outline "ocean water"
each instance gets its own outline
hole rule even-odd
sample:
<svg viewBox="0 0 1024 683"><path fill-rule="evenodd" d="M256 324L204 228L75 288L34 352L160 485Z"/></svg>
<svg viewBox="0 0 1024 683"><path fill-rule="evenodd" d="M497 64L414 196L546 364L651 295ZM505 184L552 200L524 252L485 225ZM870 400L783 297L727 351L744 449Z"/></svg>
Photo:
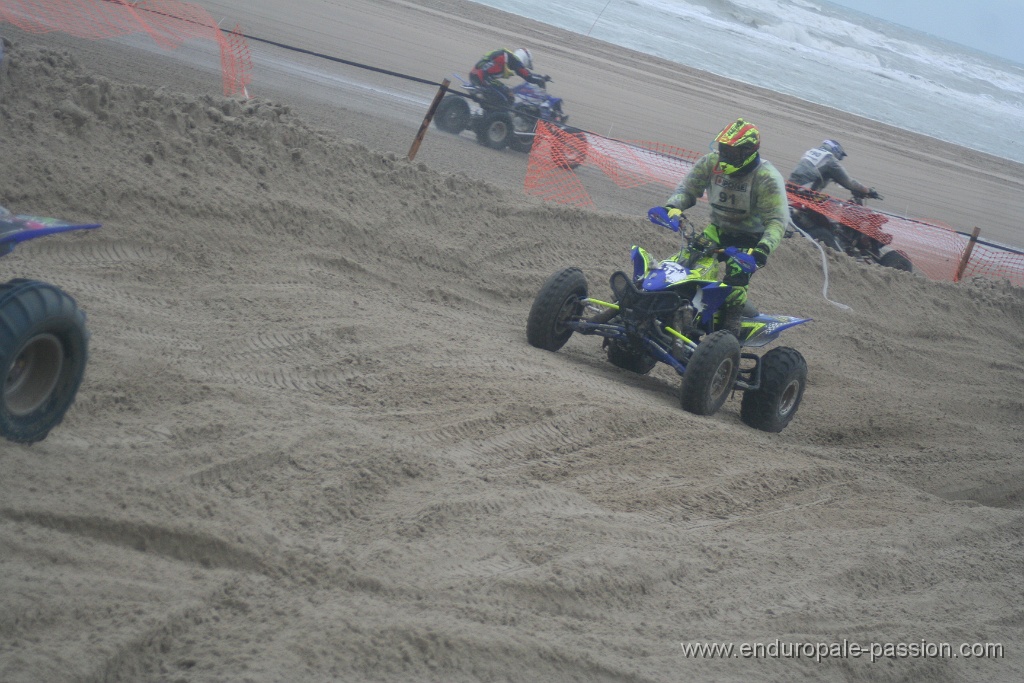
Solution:
<svg viewBox="0 0 1024 683"><path fill-rule="evenodd" d="M1003 59L820 0L538 0L473 0L481 4L652 55L1005 158L1024 163L1024 65Z"/></svg>

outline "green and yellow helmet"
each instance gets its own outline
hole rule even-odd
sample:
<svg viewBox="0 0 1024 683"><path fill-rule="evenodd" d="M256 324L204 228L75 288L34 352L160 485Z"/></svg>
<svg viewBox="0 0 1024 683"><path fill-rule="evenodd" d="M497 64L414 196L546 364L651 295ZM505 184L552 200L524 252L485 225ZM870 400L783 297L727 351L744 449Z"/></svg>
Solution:
<svg viewBox="0 0 1024 683"><path fill-rule="evenodd" d="M756 126L740 118L722 130L716 139L719 155L719 168L725 175L733 175L746 169L757 160L760 143L760 135Z"/></svg>

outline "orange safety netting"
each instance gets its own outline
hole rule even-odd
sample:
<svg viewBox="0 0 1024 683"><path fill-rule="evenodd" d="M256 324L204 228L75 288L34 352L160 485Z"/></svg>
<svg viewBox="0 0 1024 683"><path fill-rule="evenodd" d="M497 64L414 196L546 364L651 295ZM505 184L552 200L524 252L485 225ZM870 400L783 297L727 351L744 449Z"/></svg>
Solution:
<svg viewBox="0 0 1024 683"><path fill-rule="evenodd" d="M691 151L651 142L614 140L586 132L568 133L543 121L538 123L524 183L525 191L550 201L584 207L594 205L582 182L567 159L574 158L598 168L619 187L633 188L652 183L673 189L702 155ZM937 222L928 222L878 211L840 200L818 192L809 192L788 184L787 192L791 206L802 203L827 216L859 230L907 256L916 269L931 279L949 281L973 277L1007 280L1017 286L1024 286L1024 253L976 242L962 274L958 277L960 263L969 244L969 237Z"/></svg>
<svg viewBox="0 0 1024 683"><path fill-rule="evenodd" d="M1024 286L1024 255L1017 251L1005 249L981 243L976 243L972 251L961 278L981 277L987 279L998 279L1007 280L1017 286ZM960 234L965 249L970 238Z"/></svg>
<svg viewBox="0 0 1024 683"><path fill-rule="evenodd" d="M220 48L223 91L226 96L243 93L251 78L251 58L248 47L237 26L232 32L224 34L206 9L176 0L142 0L135 2L124 0L0 0L0 22L10 23L27 32L37 33L60 32L86 39L105 39L137 33L147 33L160 47L175 49L187 40L195 38L214 40Z"/></svg>
<svg viewBox="0 0 1024 683"><path fill-rule="evenodd" d="M701 156L683 149L643 142L622 142L582 131L570 133L541 121L537 125L525 180L526 192L551 201L579 206L592 206L593 202L580 180L572 170L575 166L571 161L576 160L599 168L620 187L633 188L652 183L673 187Z"/></svg>

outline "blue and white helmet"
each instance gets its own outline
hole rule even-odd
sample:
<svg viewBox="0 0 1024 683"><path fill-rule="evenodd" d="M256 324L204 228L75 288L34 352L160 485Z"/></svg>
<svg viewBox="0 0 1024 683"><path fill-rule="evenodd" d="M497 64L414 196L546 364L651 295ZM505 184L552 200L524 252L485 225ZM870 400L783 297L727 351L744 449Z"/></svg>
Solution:
<svg viewBox="0 0 1024 683"><path fill-rule="evenodd" d="M819 147L831 153L839 160L843 159L847 154L839 142L832 139L825 139Z"/></svg>
<svg viewBox="0 0 1024 683"><path fill-rule="evenodd" d="M513 53L528 70L533 70L532 56L528 50L524 48L520 48L515 50Z"/></svg>

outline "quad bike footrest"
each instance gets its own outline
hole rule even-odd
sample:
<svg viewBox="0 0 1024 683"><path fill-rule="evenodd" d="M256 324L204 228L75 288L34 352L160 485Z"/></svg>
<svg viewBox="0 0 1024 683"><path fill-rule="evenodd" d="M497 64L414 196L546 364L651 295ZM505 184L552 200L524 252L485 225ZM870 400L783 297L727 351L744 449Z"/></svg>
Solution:
<svg viewBox="0 0 1024 683"><path fill-rule="evenodd" d="M735 385L735 389L746 391L759 389L761 384L761 366L760 357L755 354L747 352L741 352L740 356L741 360L752 360L755 364L749 368L741 368L738 373Z"/></svg>

